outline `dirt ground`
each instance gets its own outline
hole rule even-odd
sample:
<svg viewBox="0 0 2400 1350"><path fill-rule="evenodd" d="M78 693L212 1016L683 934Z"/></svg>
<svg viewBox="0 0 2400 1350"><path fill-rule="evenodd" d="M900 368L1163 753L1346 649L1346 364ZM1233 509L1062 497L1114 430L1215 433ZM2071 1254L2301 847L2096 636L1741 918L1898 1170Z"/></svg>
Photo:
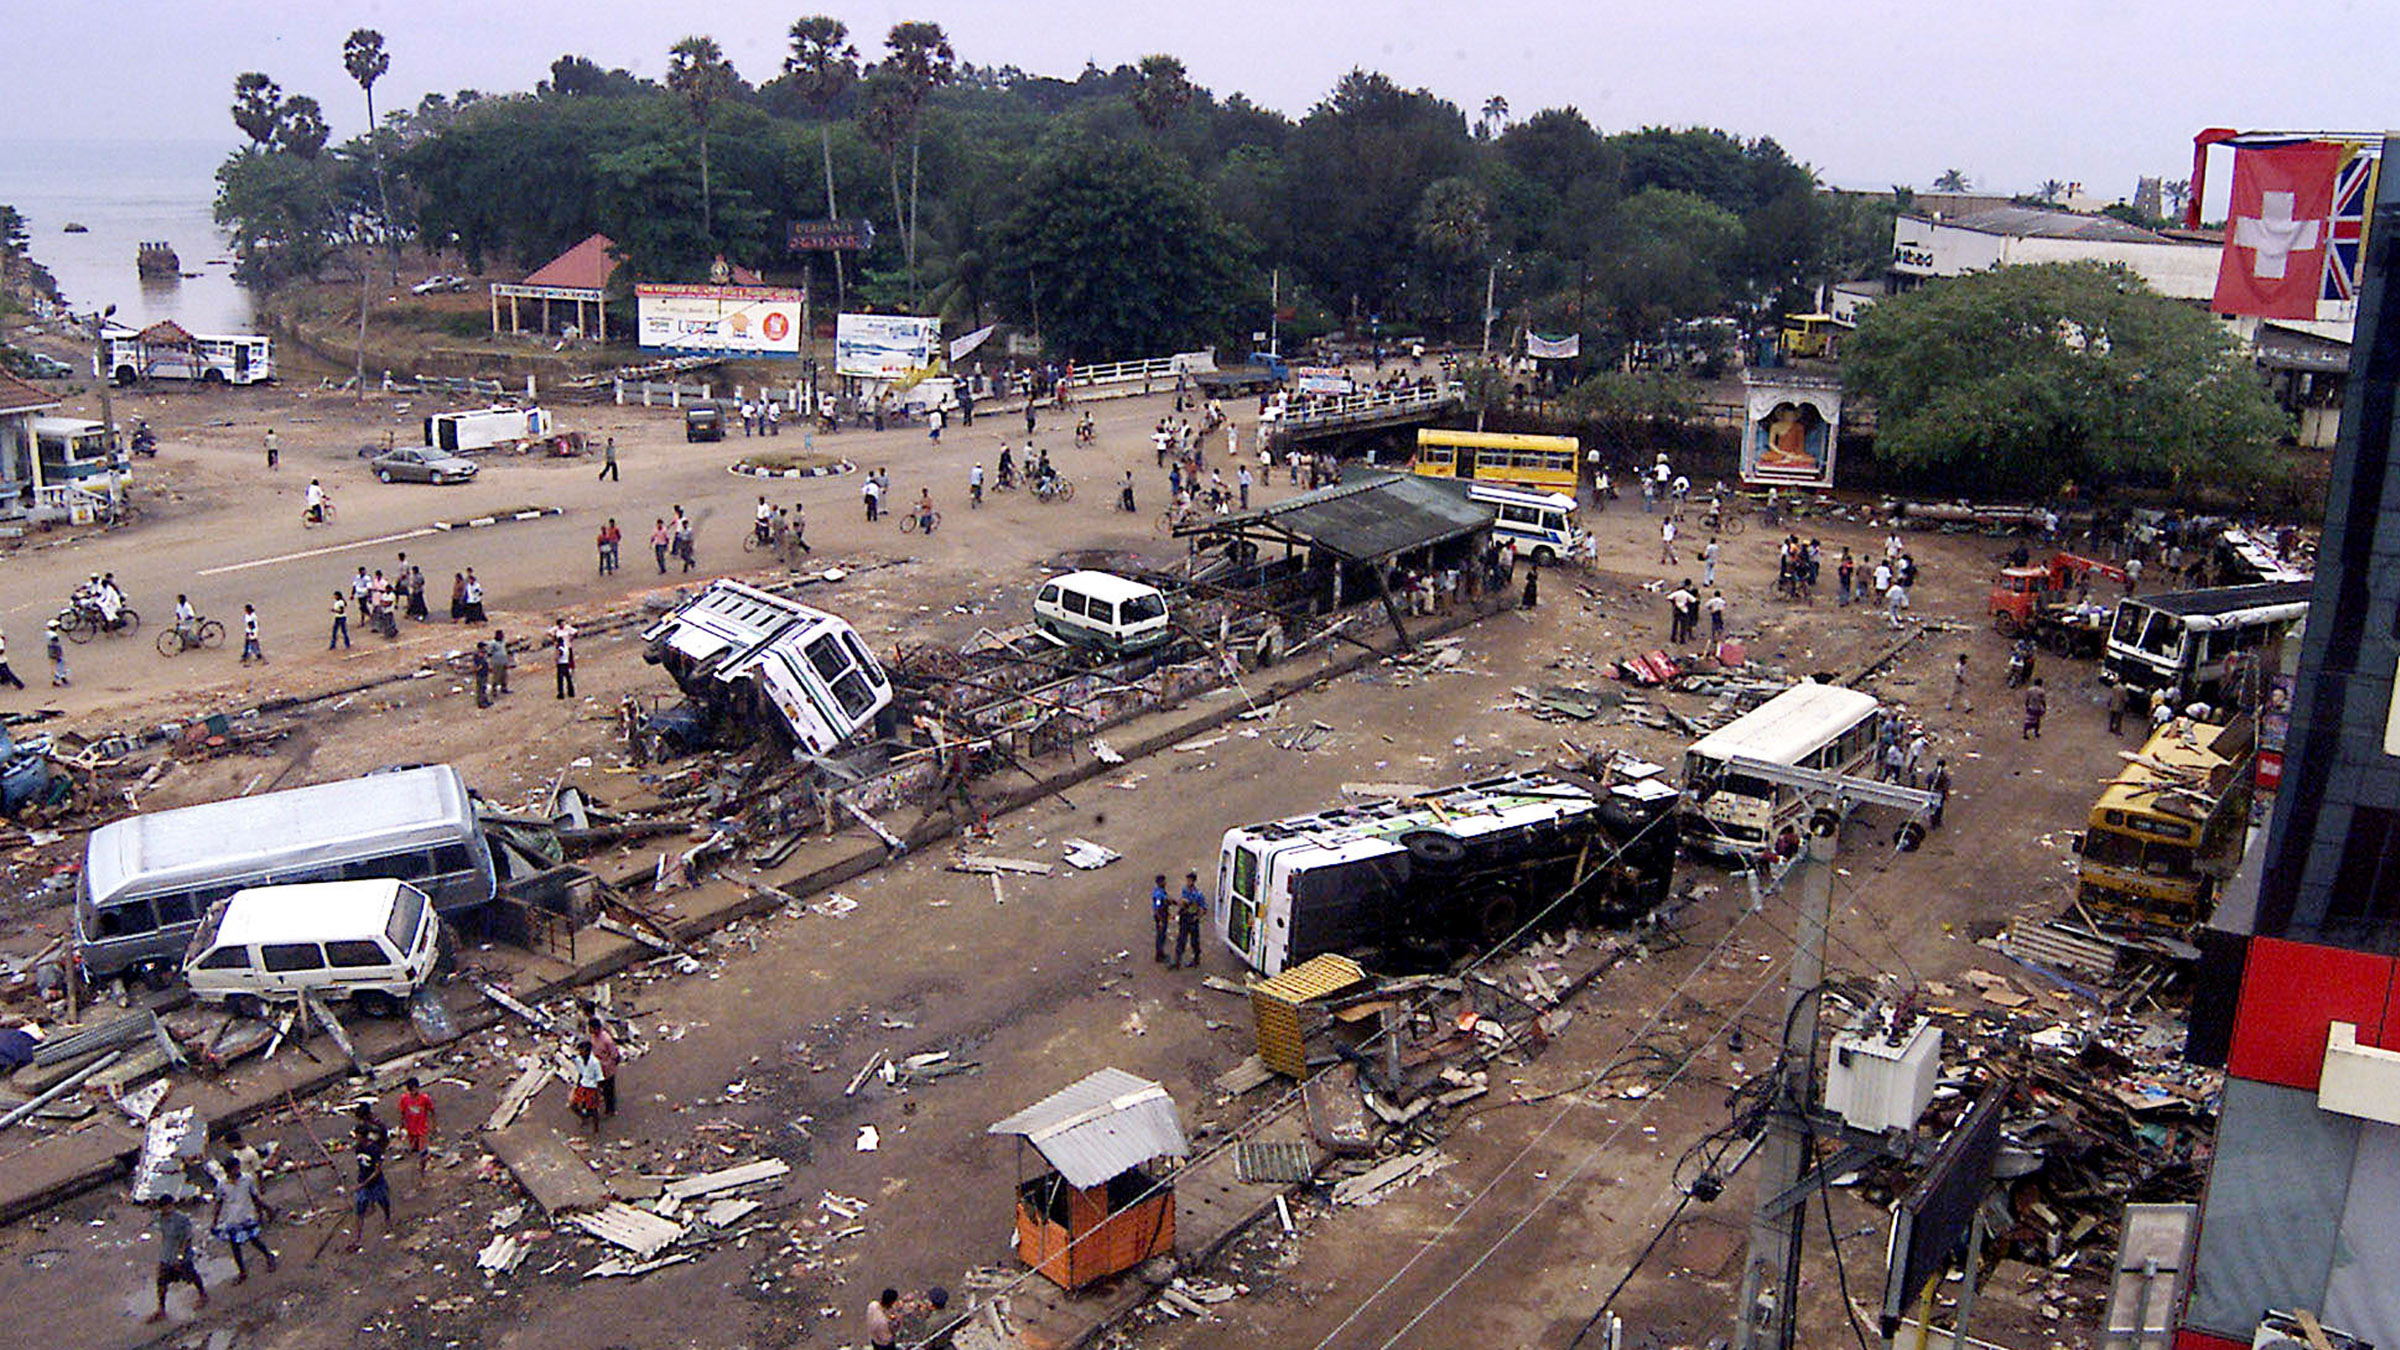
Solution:
<svg viewBox="0 0 2400 1350"><path fill-rule="evenodd" d="M1247 1008L1142 954L1149 875L1208 867L1224 828L1322 806L1352 779L1444 783L1600 746L1677 764L1684 738L1628 722L1542 722L1514 708L1513 687L1600 681L1605 660L1665 644L1666 602L1645 584L1699 572L1657 567L1656 519L1626 500L1596 518L1601 570L1549 577L1541 608L1477 625L1450 672L1378 664L1284 703L1273 725L1330 724L1329 742L1299 754L1248 727L1203 750L1162 753L995 823L994 853L1052 859L1071 833L1122 852L1112 867L990 886L915 857L842 889L859 906L842 917L789 910L721 934L702 970L616 980L649 1049L626 1069L624 1109L588 1147L605 1171L692 1170L771 1153L796 1169L743 1235L639 1280L579 1280L601 1249L521 1217L531 1253L514 1274L486 1281L473 1262L517 1188L489 1176L469 1132L510 1077L522 1034L456 1052L432 1084L445 1121L433 1168L397 1167L400 1235L308 1260L330 1216L324 1168L278 1176L280 1268L152 1329L143 1216L104 1191L0 1232L0 1288L54 1347L196 1344L224 1329L242 1346L857 1346L862 1303L883 1285L960 1287L967 1270L1006 1266L1012 1147L986 1125L1104 1064L1165 1082L1201 1143L1239 1117L1210 1084L1250 1050ZM1686 864L1700 897L1655 952L1599 980L1562 1036L1475 1109L1442 1147L1456 1163L1363 1209L1302 1203L1290 1239L1271 1220L1230 1258L1247 1291L1206 1322L1138 1318L1116 1334L1129 1345L1565 1345L1675 1204L1669 1169L1690 1141L1724 1122L1724 1092L1770 1058L1795 913L1703 863ZM1863 822L1844 839L1834 963L1903 988L1954 974L2008 917L2061 906L2071 884L2064 838L2117 760L2089 666L2046 667L2054 702L2043 740L2024 740L1981 604L1998 540L1910 535L1924 572L1915 619L1942 626L1867 685L1923 721L1958 773L1947 828L1908 856ZM813 595L885 648L1015 623L1042 565L1073 549L1157 550L1147 514L1120 516L1097 488L1137 465L1148 507L1159 492L1142 435L1164 398L1100 405L1102 447L1077 453L1042 435L1087 490L1063 509L1012 499L964 510L964 464L1023 438L1021 417L986 416L929 447L919 431L837 438L866 462L891 462L899 500L931 483L949 519L930 544L858 520L854 477L770 489L807 502L818 555L854 575ZM153 805L339 777L394 760L450 760L493 801L518 802L567 765L601 798L633 796L609 712L621 693L670 691L626 631L584 645L578 700L555 700L538 653L519 666L516 691L485 715L441 669L323 708L267 755L223 758L168 774ZM232 396L175 426L167 469L182 500L135 556L122 535L18 555L10 568L78 576L99 549L164 578L322 545L255 505L257 419L323 405L288 393ZM568 506L567 516L492 530L495 623L529 630L550 613L621 612L661 580L637 547L620 579L591 576L587 548L595 510L643 513L577 463L499 465L469 493ZM76 723L161 717L425 666L464 637L441 623L325 661L299 654L261 675L118 658L107 689L62 700ZM1740 1180L1713 1206L1695 1206L1617 1304L1635 1345L1703 1345L1727 1333L1750 1187ZM1754 527L1721 565L1731 622L1761 666L1789 673L1857 668L1893 637L1879 613L1772 599L1773 535ZM684 500L702 517L705 570L729 570L753 485L722 472L740 445L685 448L662 413L576 411L574 424L616 434L640 502ZM1806 1340L1842 1339L1839 1279L1865 1304L1879 1299L1882 1215L1835 1192L1842 1270L1813 1232ZM2013 1269L1987 1291L1978 1334L2008 1345L2082 1345L2090 1336L2037 1311L2050 1286ZM947 1051L981 1069L917 1087L842 1089L872 1054ZM387 559L392 543L250 569L299 617L324 572ZM1644 1091L1579 1089L1631 1044L1656 1054ZM423 494L385 488L376 524L342 522L351 541L424 517ZM1794 527L1867 557L1883 538L1871 525L1827 520ZM1941 708L1958 651L1975 670L1974 712ZM315 1147L288 1116L251 1131L301 1160ZM316 453L341 466L361 426L330 415ZM837 1239L826 1193L865 1201L864 1233ZM447 572L464 551L443 537L411 542ZM530 1115L572 1129L554 1091ZM596 865L612 875L647 861L629 850ZM1238 977L1230 955L1213 950L1204 970ZM231 1273L211 1243L211 1284ZM1658 697L1695 714L1706 698Z"/></svg>

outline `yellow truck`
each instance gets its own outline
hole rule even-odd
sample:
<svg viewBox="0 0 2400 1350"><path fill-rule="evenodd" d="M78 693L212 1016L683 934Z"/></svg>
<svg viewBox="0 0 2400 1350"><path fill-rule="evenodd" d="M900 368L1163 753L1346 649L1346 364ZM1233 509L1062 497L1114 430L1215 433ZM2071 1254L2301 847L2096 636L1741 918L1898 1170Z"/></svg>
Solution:
<svg viewBox="0 0 2400 1350"><path fill-rule="evenodd" d="M2154 734L2094 801L2079 848L2077 901L2096 918L2181 930L2205 921L2212 909L2217 887L2238 865L2246 836L2253 734L2247 718L2222 727L2179 718Z"/></svg>

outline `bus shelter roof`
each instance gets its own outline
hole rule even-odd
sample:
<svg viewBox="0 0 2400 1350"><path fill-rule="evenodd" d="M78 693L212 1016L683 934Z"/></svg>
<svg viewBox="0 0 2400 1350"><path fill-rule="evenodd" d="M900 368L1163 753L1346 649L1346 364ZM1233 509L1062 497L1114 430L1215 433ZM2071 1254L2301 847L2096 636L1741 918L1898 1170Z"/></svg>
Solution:
<svg viewBox="0 0 2400 1350"><path fill-rule="evenodd" d="M1178 528L1177 536L1230 537L1240 535L1278 537L1322 549L1354 564L1371 565L1405 553L1488 530L1496 517L1492 507L1469 500L1460 487L1420 475L1351 469L1343 483L1309 492L1251 511L1217 517Z"/></svg>

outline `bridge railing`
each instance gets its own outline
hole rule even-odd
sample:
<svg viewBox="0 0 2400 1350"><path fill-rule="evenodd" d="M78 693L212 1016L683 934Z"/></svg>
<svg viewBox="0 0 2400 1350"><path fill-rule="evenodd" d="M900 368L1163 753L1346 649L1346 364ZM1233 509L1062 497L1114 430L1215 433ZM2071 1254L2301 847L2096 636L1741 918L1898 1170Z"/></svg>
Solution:
<svg viewBox="0 0 2400 1350"><path fill-rule="evenodd" d="M1286 406L1277 424L1286 431L1309 430L1429 412L1465 402L1464 384L1452 381L1425 388L1362 391L1344 395L1312 397L1303 404Z"/></svg>

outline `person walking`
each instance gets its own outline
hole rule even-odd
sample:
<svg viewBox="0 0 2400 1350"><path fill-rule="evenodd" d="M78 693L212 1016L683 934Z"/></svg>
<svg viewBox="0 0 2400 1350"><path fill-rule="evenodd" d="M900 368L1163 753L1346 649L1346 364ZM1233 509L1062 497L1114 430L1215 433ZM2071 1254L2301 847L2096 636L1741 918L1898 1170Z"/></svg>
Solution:
<svg viewBox="0 0 2400 1350"><path fill-rule="evenodd" d="M613 574L619 570L619 565L622 531L612 516L607 519L596 535L599 575L605 576Z"/></svg>
<svg viewBox="0 0 2400 1350"><path fill-rule="evenodd" d="M254 661L262 664L266 662L260 640L260 629L259 620L253 604L245 603L243 608L242 625L242 645L239 664L247 665ZM63 676L63 660L59 665ZM65 683L63 677L58 683Z"/></svg>
<svg viewBox="0 0 2400 1350"><path fill-rule="evenodd" d="M689 573L696 567L695 527L691 519L678 508L673 523L673 538L671 551L681 560L681 572Z"/></svg>
<svg viewBox="0 0 2400 1350"><path fill-rule="evenodd" d="M241 1252L245 1245L254 1246L265 1261L270 1273L277 1268L277 1258L263 1240L264 1222L273 1218L273 1212L260 1194L257 1176L244 1171L241 1157L229 1154L222 1160L223 1174L217 1185L210 1224L211 1232L228 1246L237 1270L236 1285L245 1282L249 1274Z"/></svg>
<svg viewBox="0 0 2400 1350"><path fill-rule="evenodd" d="M509 691L508 673L512 661L504 632L495 628L488 644L489 658L494 695L506 695Z"/></svg>
<svg viewBox="0 0 2400 1350"><path fill-rule="evenodd" d="M354 1253L360 1250L364 1239L367 1212L370 1207L379 1208L384 1218L387 1239L396 1231L386 1165L389 1130L376 1116L372 1102L361 1102L354 1108L353 1147L356 1175L352 1203L355 1232L347 1250Z"/></svg>
<svg viewBox="0 0 2400 1350"><path fill-rule="evenodd" d="M602 1114L612 1118L617 1112L617 1075L623 1059L621 1048L596 1008L587 1015L587 1033L593 1049L593 1055L601 1070L600 1092Z"/></svg>
<svg viewBox="0 0 2400 1350"><path fill-rule="evenodd" d="M327 651L333 651L337 645L344 648L351 647L348 614L350 598L344 591L337 590L332 593L331 616L331 629Z"/></svg>
<svg viewBox="0 0 2400 1350"><path fill-rule="evenodd" d="M1944 705L1946 711L1951 709L1954 703L1961 705L1963 712L1973 713L1969 677L1969 654L1961 651L1952 670L1951 688Z"/></svg>
<svg viewBox="0 0 2400 1350"><path fill-rule="evenodd" d="M1191 954L1189 963L1196 968L1201 962L1201 924L1207 912L1206 898L1198 887L1196 871L1188 871L1179 897L1174 955L1169 964L1171 970L1185 965L1184 953L1188 945Z"/></svg>
<svg viewBox="0 0 2400 1350"><path fill-rule="evenodd" d="M1530 611L1538 606L1538 585L1541 568L1540 558L1536 556L1530 561L1520 600L1520 608Z"/></svg>
<svg viewBox="0 0 2400 1350"><path fill-rule="evenodd" d="M1712 651L1723 641L1727 603L1721 591L1713 591L1705 605L1709 620L1711 636L1710 645Z"/></svg>
<svg viewBox="0 0 2400 1350"><path fill-rule="evenodd" d="M654 529L651 539L657 570L660 575L666 575L666 559L671 540L670 533L664 518L654 518Z"/></svg>
<svg viewBox="0 0 2400 1350"><path fill-rule="evenodd" d="M814 552L805 540L805 504L795 501L790 518L789 527L791 546L796 552L805 553Z"/></svg>
<svg viewBox="0 0 2400 1350"><path fill-rule="evenodd" d="M596 1136L604 1103L602 1086L606 1076L599 1061L593 1042L586 1036L577 1045L576 1078L569 1099L570 1109L585 1125L588 1133Z"/></svg>
<svg viewBox="0 0 2400 1350"><path fill-rule="evenodd" d="M2127 683L2109 703L2107 724L2108 732L2113 736L2121 736L2123 720L2129 711L2140 716L2144 709L2145 695L2135 686Z"/></svg>
<svg viewBox="0 0 2400 1350"><path fill-rule="evenodd" d="M474 682L476 705L479 709L487 709L491 706L490 685L491 668L488 648L480 641L472 645L470 656Z"/></svg>
<svg viewBox="0 0 2400 1350"><path fill-rule="evenodd" d="M1154 931L1154 960L1162 965L1168 961L1167 943L1170 926L1175 910L1174 902L1167 888L1167 875L1156 874L1150 900Z"/></svg>
<svg viewBox="0 0 2400 1350"><path fill-rule="evenodd" d="M46 629L46 654L52 666L51 684L53 688L69 686L70 682L63 638L56 621L50 620Z"/></svg>
<svg viewBox="0 0 2400 1350"><path fill-rule="evenodd" d="M1676 565L1679 560L1676 548L1676 541L1678 530L1675 520L1670 516L1661 521L1661 532L1662 546L1660 560L1661 565Z"/></svg>
<svg viewBox="0 0 2400 1350"><path fill-rule="evenodd" d="M1670 606L1670 626L1669 645L1681 646L1689 639L1695 625L1697 597L1687 586L1679 585L1667 596Z"/></svg>
<svg viewBox="0 0 2400 1350"><path fill-rule="evenodd" d="M604 462L595 480L602 479L621 482L616 446L613 435L606 438L604 453Z"/></svg>
<svg viewBox="0 0 2400 1350"><path fill-rule="evenodd" d="M1856 566L1852 553L1848 548L1843 548L1837 568L1838 598L1837 607L1847 607L1853 598L1853 584Z"/></svg>
<svg viewBox="0 0 2400 1350"><path fill-rule="evenodd" d="M1716 570L1721 551L1719 540L1712 536L1702 550L1700 556L1703 563L1703 571L1702 586L1714 588L1716 584Z"/></svg>
<svg viewBox="0 0 2400 1350"><path fill-rule="evenodd" d="M1937 829L1941 827L1952 782L1945 758L1937 758L1925 789L1933 794L1936 799L1928 819L1929 828Z"/></svg>
<svg viewBox="0 0 2400 1350"><path fill-rule="evenodd" d="M473 567L468 567L465 573L465 606L468 621L479 625L486 621L485 602L485 590Z"/></svg>
<svg viewBox="0 0 2400 1350"><path fill-rule="evenodd" d="M575 697L574 668L574 648L575 630L570 622L562 618L549 633L554 656L555 698L563 700Z"/></svg>
<svg viewBox="0 0 2400 1350"><path fill-rule="evenodd" d="M266 466L271 472L279 469L279 448L278 435L275 428L270 427L265 431L264 440Z"/></svg>
<svg viewBox="0 0 2400 1350"><path fill-rule="evenodd" d="M1250 492L1254 482L1252 471L1247 464L1243 462L1237 470L1237 489L1240 509L1246 512L1249 508Z"/></svg>
<svg viewBox="0 0 2400 1350"><path fill-rule="evenodd" d="M2041 727L2047 708L2047 695L2041 677L2036 677L2032 681L2025 695L2024 718L2021 730L2021 739L2040 739Z"/></svg>
<svg viewBox="0 0 2400 1350"><path fill-rule="evenodd" d="M464 572L454 572L454 577L449 610L451 621L463 624L467 619L466 599L467 593Z"/></svg>
<svg viewBox="0 0 2400 1350"><path fill-rule="evenodd" d="M436 1125L436 1110L432 1097L424 1091L418 1078L411 1076L404 1081L403 1090L395 1100L405 1149L418 1158L420 1177L424 1174L429 1158L431 1137Z"/></svg>
<svg viewBox="0 0 2400 1350"><path fill-rule="evenodd" d="M866 523L875 524L879 519L881 500L881 488L874 474L870 472L862 483L861 494Z"/></svg>
<svg viewBox="0 0 2400 1350"><path fill-rule="evenodd" d="M412 621L429 622L430 616L425 600L426 581L421 566L411 563L407 569L406 586L407 603L405 612Z"/></svg>
<svg viewBox="0 0 2400 1350"><path fill-rule="evenodd" d="M207 1291L197 1268L193 1225L189 1217L176 1208L173 1200L164 1194L153 1197L158 1237L155 1283L157 1305L145 1322L156 1323L165 1321L167 1294L172 1284L187 1283L195 1292L195 1311L208 1305Z"/></svg>
<svg viewBox="0 0 2400 1350"><path fill-rule="evenodd" d="M20 690L26 687L22 681L13 671L8 662L5 633L0 631L0 685Z"/></svg>
<svg viewBox="0 0 2400 1350"><path fill-rule="evenodd" d="M1909 601L1908 587L1895 581L1885 593L1888 628L1899 629L1905 625L1905 614Z"/></svg>

